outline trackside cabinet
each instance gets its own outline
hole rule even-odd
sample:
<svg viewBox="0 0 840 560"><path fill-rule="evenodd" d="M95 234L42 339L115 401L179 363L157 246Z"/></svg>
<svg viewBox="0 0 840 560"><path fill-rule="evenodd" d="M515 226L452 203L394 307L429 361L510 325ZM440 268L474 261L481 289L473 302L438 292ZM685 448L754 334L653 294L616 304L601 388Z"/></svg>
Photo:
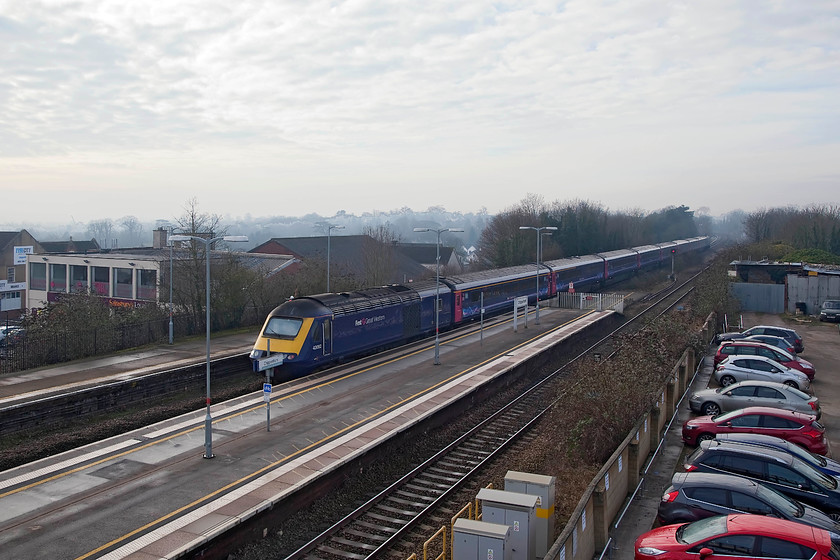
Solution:
<svg viewBox="0 0 840 560"><path fill-rule="evenodd" d="M536 560L536 510L538 498L536 496L502 490L484 488L479 491L477 498L481 502L482 522L493 523L507 525L510 529L510 550L508 560Z"/></svg>
<svg viewBox="0 0 840 560"><path fill-rule="evenodd" d="M452 543L453 549L453 560L510 560L508 540L509 540L510 526L458 518L453 527Z"/></svg>
<svg viewBox="0 0 840 560"><path fill-rule="evenodd" d="M537 496L538 500L536 511L536 558L543 558L553 543L555 502L555 477L515 471L508 471L505 476L504 483L504 490Z"/></svg>

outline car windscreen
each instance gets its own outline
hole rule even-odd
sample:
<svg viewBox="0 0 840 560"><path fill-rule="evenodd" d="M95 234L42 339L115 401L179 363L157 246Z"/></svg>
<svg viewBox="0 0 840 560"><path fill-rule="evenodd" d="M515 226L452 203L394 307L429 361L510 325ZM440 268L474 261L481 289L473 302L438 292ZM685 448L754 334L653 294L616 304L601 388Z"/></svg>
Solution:
<svg viewBox="0 0 840 560"><path fill-rule="evenodd" d="M792 465L795 470L826 489L836 490L838 486L837 480L833 477L829 476L818 470L810 464L797 457L794 456Z"/></svg>
<svg viewBox="0 0 840 560"><path fill-rule="evenodd" d="M687 544L692 544L723 533L727 531L727 516L711 517L683 525L676 532L675 536L678 541Z"/></svg>
<svg viewBox="0 0 840 560"><path fill-rule="evenodd" d="M778 510L784 512L788 515L794 517L800 517L804 512L804 508L796 501L766 486L759 484L756 488L756 496L766 503L771 505Z"/></svg>
<svg viewBox="0 0 840 560"><path fill-rule="evenodd" d="M269 337L284 338L291 339L295 338L300 330L302 323L302 319L286 317L271 317L265 327L262 335Z"/></svg>

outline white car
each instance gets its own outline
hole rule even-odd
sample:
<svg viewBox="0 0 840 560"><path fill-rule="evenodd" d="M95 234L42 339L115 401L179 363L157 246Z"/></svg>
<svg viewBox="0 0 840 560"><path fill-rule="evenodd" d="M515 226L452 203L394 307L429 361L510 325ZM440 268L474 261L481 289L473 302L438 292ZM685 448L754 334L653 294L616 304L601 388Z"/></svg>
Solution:
<svg viewBox="0 0 840 560"><path fill-rule="evenodd" d="M725 387L739 381L752 380L772 381L785 384L806 392L810 387L810 382L807 376L803 373L785 366L763 356L754 355L750 356L734 355L722 361L715 369L714 375L719 384Z"/></svg>

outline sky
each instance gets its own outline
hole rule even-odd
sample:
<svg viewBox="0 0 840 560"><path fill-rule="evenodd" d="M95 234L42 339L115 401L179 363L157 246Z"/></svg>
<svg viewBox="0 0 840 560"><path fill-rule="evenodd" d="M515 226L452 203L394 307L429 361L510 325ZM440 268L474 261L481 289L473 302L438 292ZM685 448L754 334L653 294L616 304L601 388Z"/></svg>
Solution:
<svg viewBox="0 0 840 560"><path fill-rule="evenodd" d="M716 216L733 210L838 203L840 194L840 0L624 0L536 1L425 0L421 2L293 0L143 0L0 0L0 223L63 223L135 216L142 221L178 217L192 198L204 212L230 217L354 213L441 206L450 211L498 213L535 194L547 201L589 200L610 209L651 211L683 204Z"/></svg>

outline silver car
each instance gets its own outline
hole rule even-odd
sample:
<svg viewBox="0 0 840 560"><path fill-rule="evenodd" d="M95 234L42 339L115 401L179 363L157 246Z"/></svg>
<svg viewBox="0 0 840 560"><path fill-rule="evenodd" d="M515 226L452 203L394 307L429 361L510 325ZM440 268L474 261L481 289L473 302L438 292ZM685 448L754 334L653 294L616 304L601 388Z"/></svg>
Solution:
<svg viewBox="0 0 840 560"><path fill-rule="evenodd" d="M783 383L755 380L746 380L716 389L707 389L696 392L689 398L689 405L692 411L705 415L714 415L752 406L766 406L802 412L809 414L816 414L819 420L821 413L818 398Z"/></svg>
<svg viewBox="0 0 840 560"><path fill-rule="evenodd" d="M762 356L755 355L749 356L733 355L720 362L714 373L715 378L721 386L726 387L739 381L752 380L772 381L785 384L796 388L802 391L807 391L810 386L810 382L805 374Z"/></svg>

